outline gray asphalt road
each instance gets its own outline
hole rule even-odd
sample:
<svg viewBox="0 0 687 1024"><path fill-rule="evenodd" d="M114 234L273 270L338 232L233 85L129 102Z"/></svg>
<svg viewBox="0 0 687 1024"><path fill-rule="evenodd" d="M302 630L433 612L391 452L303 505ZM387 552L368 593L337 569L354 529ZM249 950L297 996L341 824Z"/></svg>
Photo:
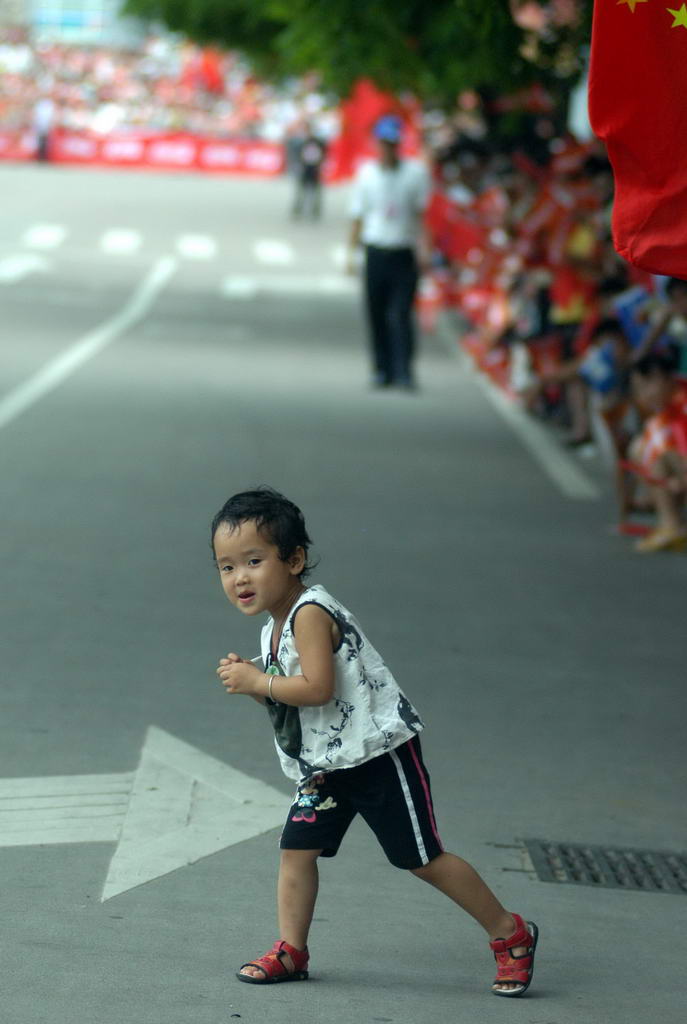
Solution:
<svg viewBox="0 0 687 1024"><path fill-rule="evenodd" d="M41 797L23 812L35 823L36 842L0 848L3 883L3 1020L10 1024L217 1024L231 1019L286 1024L503 1020L555 1024L682 1020L682 981L675 949L683 897L542 883L527 869L517 842L521 837L684 850L684 559L640 559L607 530L613 512L601 470L584 467L606 490L598 502L566 499L436 336L423 339L417 395L370 393L357 297L336 270L344 234L344 195L331 194L323 225L288 223L289 183L2 167L3 229L0 247L0 412L29 380L41 386L1 428L3 610L0 776L12 780L134 773L150 725L288 795L261 711L251 701L228 700L213 676L216 659L228 649L257 654L256 624L236 617L222 596L209 558L208 520L230 492L264 482L286 491L304 509L321 563L317 577L355 611L426 719L425 746L444 843L476 864L509 907L537 920L543 933L533 996L506 1009L487 992L493 965L478 928L436 894L387 866L364 827L355 824L337 861L326 864L312 941L312 983L259 990L235 982L234 968L273 942L277 831L265 833L100 903L114 841L41 842ZM94 348L72 371L53 361L85 340Z"/></svg>

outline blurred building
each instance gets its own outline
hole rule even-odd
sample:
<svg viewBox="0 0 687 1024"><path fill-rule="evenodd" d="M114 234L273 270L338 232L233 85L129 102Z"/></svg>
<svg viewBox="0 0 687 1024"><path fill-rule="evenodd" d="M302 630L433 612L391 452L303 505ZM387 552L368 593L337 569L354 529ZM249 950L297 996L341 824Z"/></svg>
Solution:
<svg viewBox="0 0 687 1024"><path fill-rule="evenodd" d="M119 14L124 0L0 0L1 20L6 25L26 25L34 42L51 41L84 45L102 45L116 47L135 47L146 34L146 25L138 19L124 18Z"/></svg>
<svg viewBox="0 0 687 1024"><path fill-rule="evenodd" d="M28 19L27 10L28 4L28 0L0 0L0 27L18 27L26 24Z"/></svg>

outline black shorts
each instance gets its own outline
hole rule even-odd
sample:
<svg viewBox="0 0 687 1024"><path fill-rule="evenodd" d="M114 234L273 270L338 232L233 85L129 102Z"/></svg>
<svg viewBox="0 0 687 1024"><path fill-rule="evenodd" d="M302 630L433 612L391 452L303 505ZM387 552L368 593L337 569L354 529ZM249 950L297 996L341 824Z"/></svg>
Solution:
<svg viewBox="0 0 687 1024"><path fill-rule="evenodd" d="M419 739L415 737L399 747L354 768L337 770L317 776L307 784L299 786L296 799L290 809L280 842L281 849L306 850L321 850L324 857L335 857L346 831L358 812L375 834L391 864L400 868L413 869L426 865L443 851L435 821L428 773L423 763Z"/></svg>

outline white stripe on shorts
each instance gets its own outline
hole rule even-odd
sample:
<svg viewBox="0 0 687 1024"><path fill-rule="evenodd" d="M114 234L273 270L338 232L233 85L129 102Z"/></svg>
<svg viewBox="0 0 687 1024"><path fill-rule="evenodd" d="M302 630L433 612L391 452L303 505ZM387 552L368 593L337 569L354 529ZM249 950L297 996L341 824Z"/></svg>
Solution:
<svg viewBox="0 0 687 1024"><path fill-rule="evenodd" d="M411 820L418 849L423 865L429 863L429 861L421 834L420 827L405 773L402 765L395 750L391 750L389 753L395 765L401 784Z"/></svg>

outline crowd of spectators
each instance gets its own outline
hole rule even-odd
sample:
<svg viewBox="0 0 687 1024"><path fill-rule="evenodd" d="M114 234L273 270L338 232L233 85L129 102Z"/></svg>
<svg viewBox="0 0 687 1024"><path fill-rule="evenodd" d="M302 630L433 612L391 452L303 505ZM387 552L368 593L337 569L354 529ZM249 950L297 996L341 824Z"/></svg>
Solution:
<svg viewBox="0 0 687 1024"><path fill-rule="evenodd" d="M329 137L337 130L336 109L319 88L314 75L275 86L255 79L245 61L235 54L203 49L169 36L151 36L135 51L51 43L34 43L14 32L0 36L0 127L8 131L31 130L37 105L50 103L54 127L105 134L115 131L185 132L212 137L283 141L305 119L316 122L321 133Z"/></svg>
<svg viewBox="0 0 687 1024"><path fill-rule="evenodd" d="M614 461L621 531L635 536L639 552L687 548L682 508L687 490L687 282L657 278L630 267L616 254L611 240L612 172L602 146L555 130L553 103L537 85L520 94L489 100L472 92L462 93L452 114L439 109L418 110L421 134L434 169L435 188L427 219L437 258L431 282L441 304L453 306L465 321L464 343L483 370L514 395L528 411L568 430L565 443L585 454L594 443ZM284 142L293 165L295 148L307 129L325 143L337 135L340 123L336 105L320 91L315 75L276 86L256 80L239 56L202 49L169 37L151 37L135 52L57 44L33 45L15 33L0 38L0 130L36 133L38 142L56 127L105 135L117 131L187 132L196 135ZM529 112L517 142L499 143L494 118ZM656 517L648 524L637 517L649 511Z"/></svg>
<svg viewBox="0 0 687 1024"><path fill-rule="evenodd" d="M687 282L653 276L629 266L615 252L610 235L614 177L602 145L596 141L582 143L568 133L556 136L545 116L532 118L527 143L497 145L469 100L451 122L436 114L433 147L436 187L427 219L437 255L433 282L441 302L457 309L465 324L463 342L482 369L534 414L563 432L563 442L581 455L601 451L614 466L621 532L634 536L636 549L644 553L687 548L687 530L681 516L687 489Z"/></svg>

